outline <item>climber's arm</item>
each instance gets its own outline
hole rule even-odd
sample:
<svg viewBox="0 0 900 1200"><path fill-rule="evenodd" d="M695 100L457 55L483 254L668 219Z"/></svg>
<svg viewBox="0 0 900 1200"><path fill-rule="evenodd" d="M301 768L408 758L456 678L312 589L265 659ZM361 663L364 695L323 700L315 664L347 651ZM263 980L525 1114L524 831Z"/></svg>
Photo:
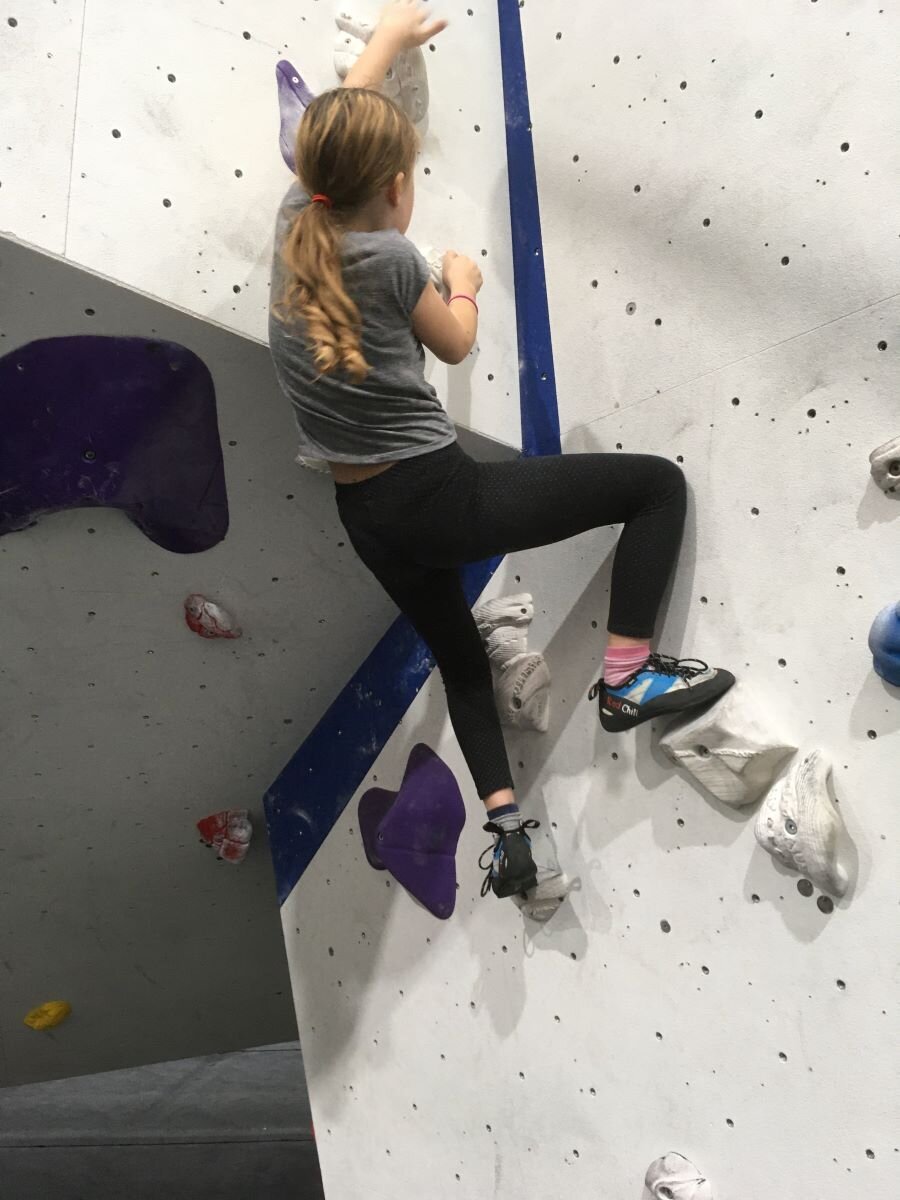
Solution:
<svg viewBox="0 0 900 1200"><path fill-rule="evenodd" d="M422 45L443 30L448 23L444 20L429 21L429 10L418 0L393 0L383 11L378 25L372 34L364 50L343 81L342 87L363 88L377 88L383 83L385 76L393 61L401 51Z"/></svg>

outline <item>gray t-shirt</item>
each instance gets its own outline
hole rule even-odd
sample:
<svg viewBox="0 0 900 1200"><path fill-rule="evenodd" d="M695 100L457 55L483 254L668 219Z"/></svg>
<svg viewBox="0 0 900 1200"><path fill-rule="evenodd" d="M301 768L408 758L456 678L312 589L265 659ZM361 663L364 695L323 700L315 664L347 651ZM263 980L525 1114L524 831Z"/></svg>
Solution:
<svg viewBox="0 0 900 1200"><path fill-rule="evenodd" d="M358 306L362 320L361 349L371 371L360 384L354 383L343 370L321 375L306 340L302 318L291 314L292 322L285 326L270 310L269 319L269 345L278 381L292 404L301 439L301 456L338 462L375 463L401 459L444 447L456 440L456 432L434 389L424 378L424 351L411 326L411 315L430 277L428 264L413 244L396 230L371 232L346 232L342 245L342 272L345 289ZM296 179L286 194L277 216L271 290L271 302L281 301L287 271L278 253L293 217L310 201Z"/></svg>

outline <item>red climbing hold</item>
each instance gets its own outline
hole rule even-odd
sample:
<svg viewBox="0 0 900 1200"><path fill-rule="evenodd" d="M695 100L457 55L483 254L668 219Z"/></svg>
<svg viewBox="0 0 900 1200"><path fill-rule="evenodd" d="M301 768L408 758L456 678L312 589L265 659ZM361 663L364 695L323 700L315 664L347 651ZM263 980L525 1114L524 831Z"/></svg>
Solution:
<svg viewBox="0 0 900 1200"><path fill-rule="evenodd" d="M228 612L216 603L207 599L203 595L194 593L188 596L184 604L187 625L192 631L205 638L219 638L234 639L240 637L242 632L238 624Z"/></svg>
<svg viewBox="0 0 900 1200"><path fill-rule="evenodd" d="M222 810L197 822L197 828L204 842L216 849L218 858L234 863L241 863L246 856L252 835L252 827L247 810Z"/></svg>

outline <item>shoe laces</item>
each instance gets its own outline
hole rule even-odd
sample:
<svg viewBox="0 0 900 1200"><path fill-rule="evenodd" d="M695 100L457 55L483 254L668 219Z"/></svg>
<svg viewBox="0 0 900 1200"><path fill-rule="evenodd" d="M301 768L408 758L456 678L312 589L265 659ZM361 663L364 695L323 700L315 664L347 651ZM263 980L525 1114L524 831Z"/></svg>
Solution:
<svg viewBox="0 0 900 1200"><path fill-rule="evenodd" d="M694 658L679 659L666 655L651 653L645 663L630 679L647 670L662 674L675 675L688 680L710 669L708 664L702 660ZM599 694L604 680L600 679L589 689L588 700L594 700ZM630 680L626 680L617 687L625 686Z"/></svg>
<svg viewBox="0 0 900 1200"><path fill-rule="evenodd" d="M708 663L695 658L677 659L671 656L652 653L643 669L648 669L661 674L672 674L677 675L684 679L689 679L708 670Z"/></svg>
<svg viewBox="0 0 900 1200"><path fill-rule="evenodd" d="M495 840L480 854L478 862L479 869L486 872L481 888L481 897L486 896L490 888L494 870L494 857L498 847L506 837L523 834L527 837L526 830L539 828L540 823L537 819L529 818L520 822L518 828L510 831L491 821L487 822L483 827L484 831L495 834ZM489 863L484 862L485 855L490 855Z"/></svg>

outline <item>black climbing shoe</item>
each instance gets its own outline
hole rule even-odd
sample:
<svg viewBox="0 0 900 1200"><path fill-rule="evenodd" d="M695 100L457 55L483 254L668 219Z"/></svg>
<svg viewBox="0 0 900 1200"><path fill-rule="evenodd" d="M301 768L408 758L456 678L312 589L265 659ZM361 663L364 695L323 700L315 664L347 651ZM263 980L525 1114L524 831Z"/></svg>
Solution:
<svg viewBox="0 0 900 1200"><path fill-rule="evenodd" d="M526 831L539 827L540 821L529 819L521 821L516 830L508 831L490 820L482 827L496 836L494 843L483 852L479 860L479 867L486 872L481 891L483 897L490 889L500 898L524 893L537 886L537 870L532 856L530 839ZM491 855L491 863L485 864L484 859L487 854Z"/></svg>
<svg viewBox="0 0 900 1200"><path fill-rule="evenodd" d="M607 732L621 732L657 717L670 715L716 700L734 685L735 678L731 673L720 668L710 668L704 661L693 659L678 660L665 655L651 654L647 662L620 685L610 689L601 678L588 692L588 700L598 699L600 724Z"/></svg>

